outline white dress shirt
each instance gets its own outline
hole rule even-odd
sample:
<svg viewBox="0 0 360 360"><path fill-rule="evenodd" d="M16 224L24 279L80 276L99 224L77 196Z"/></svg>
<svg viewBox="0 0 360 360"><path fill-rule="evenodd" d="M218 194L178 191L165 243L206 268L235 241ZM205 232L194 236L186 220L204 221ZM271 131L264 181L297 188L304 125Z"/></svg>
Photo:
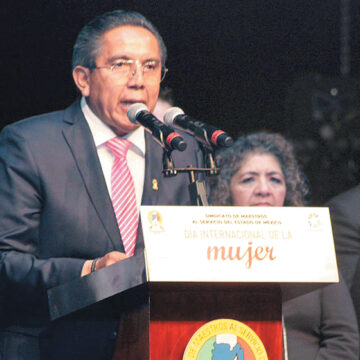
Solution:
<svg viewBox="0 0 360 360"><path fill-rule="evenodd" d="M111 198L111 173L114 160L114 156L106 145L107 141L117 136L112 129L99 119L89 107L84 97L81 98L81 108L90 128L96 147L108 190ZM140 208L144 183L145 169L145 143L144 128L140 126L139 128L123 137L131 142L131 146L127 154L127 161L129 169L132 175L135 187L137 205L138 209Z"/></svg>

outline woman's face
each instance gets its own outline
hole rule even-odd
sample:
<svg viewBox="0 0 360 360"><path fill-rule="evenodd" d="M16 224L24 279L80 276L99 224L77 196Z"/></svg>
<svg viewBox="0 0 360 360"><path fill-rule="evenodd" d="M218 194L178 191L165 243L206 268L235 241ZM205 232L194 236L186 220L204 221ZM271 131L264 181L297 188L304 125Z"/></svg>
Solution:
<svg viewBox="0 0 360 360"><path fill-rule="evenodd" d="M286 194L286 188L285 179L279 163L274 155L266 153L248 153L245 157L239 170L233 176L231 180L230 187L233 205L242 206L283 206Z"/></svg>

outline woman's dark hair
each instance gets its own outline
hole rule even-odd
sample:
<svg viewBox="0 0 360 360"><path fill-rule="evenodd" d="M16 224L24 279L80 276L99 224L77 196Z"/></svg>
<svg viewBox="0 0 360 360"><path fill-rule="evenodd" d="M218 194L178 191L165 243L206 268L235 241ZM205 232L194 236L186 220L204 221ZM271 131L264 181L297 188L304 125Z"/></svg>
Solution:
<svg viewBox="0 0 360 360"><path fill-rule="evenodd" d="M245 157L250 153L265 154L271 154L278 160L285 178L286 188L286 194L284 206L303 206L308 204L310 195L308 181L305 175L301 170L299 165L296 159L292 145L282 136L278 134L261 132L239 137L231 147L222 149L216 154L216 161L220 170L218 175L210 180L210 200L213 205L232 205L232 199L230 189L230 185L232 177L240 168Z"/></svg>

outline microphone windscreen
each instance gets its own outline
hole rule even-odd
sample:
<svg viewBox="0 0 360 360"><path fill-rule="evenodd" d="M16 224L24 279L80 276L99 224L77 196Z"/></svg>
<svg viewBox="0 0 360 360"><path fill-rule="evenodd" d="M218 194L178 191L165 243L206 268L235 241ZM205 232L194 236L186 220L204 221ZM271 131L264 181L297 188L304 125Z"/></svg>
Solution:
<svg viewBox="0 0 360 360"><path fill-rule="evenodd" d="M177 107L172 107L165 112L164 115L163 119L165 124L169 126L173 126L174 124L174 119L179 115L184 115L184 111L181 108Z"/></svg>
<svg viewBox="0 0 360 360"><path fill-rule="evenodd" d="M133 103L128 109L127 114L129 119L132 123L136 124L138 123L137 118L138 114L143 111L149 111L147 107L144 103Z"/></svg>

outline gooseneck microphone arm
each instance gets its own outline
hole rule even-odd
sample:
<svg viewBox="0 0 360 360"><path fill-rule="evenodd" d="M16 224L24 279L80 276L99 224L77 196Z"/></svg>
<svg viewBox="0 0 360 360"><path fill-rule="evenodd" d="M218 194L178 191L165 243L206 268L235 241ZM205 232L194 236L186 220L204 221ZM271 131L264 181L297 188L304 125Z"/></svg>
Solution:
<svg viewBox="0 0 360 360"><path fill-rule="evenodd" d="M184 114L183 110L177 107L172 107L165 112L164 117L164 123L172 127L183 131L194 137L197 141L201 150L203 157L204 168L189 167L185 169L175 169L179 172L183 171L188 173L190 182L189 187L190 196L192 205L208 205L207 199L205 182L197 179L197 175L201 174L210 175L216 175L218 172L214 157L214 150L218 147L230 146L233 142L231 138L223 131L205 123L196 120Z"/></svg>
<svg viewBox="0 0 360 360"><path fill-rule="evenodd" d="M196 168L188 169L190 180L190 192L192 199L192 204L199 205L200 202L203 205L208 205L205 203L206 195L205 196L206 190L204 183L195 179L194 172L200 173L204 173L209 176L218 175L218 169L215 160L214 152L218 148L231 146L233 142L233 139L223 131L209 124L197 120L187 115L185 115L183 110L178 107L172 107L165 112L164 117L164 123L176 129L179 129L194 137L198 143L202 153L204 165L204 168Z"/></svg>
<svg viewBox="0 0 360 360"><path fill-rule="evenodd" d="M153 136L154 140L160 144L163 148L170 151L175 150L184 151L187 145L181 135L175 131L169 126L163 123L159 120L150 112L145 104L141 103L133 103L129 108L127 112L128 117L131 122L135 124L140 124Z"/></svg>
<svg viewBox="0 0 360 360"><path fill-rule="evenodd" d="M164 117L164 123L173 128L182 130L187 133L194 137L201 144L211 149L221 147L228 147L232 145L233 141L231 137L223 131L219 129L214 126L195 119L187 115L185 115L182 109L178 107L172 107L165 112Z"/></svg>
<svg viewBox="0 0 360 360"><path fill-rule="evenodd" d="M206 175L218 175L218 169L215 160L214 153L217 148L228 147L233 144L233 139L228 134L212 125L203 122L186 115L182 109L178 107L172 107L165 112L164 117L164 122L171 127L182 130L194 137L199 144L199 146L202 152L205 169L194 169L194 171L200 172L204 171ZM196 201L203 203L202 198L206 198L201 194L206 191L205 186L201 182L194 180L194 176L188 175L191 177L190 184L190 192L194 198L193 203Z"/></svg>
<svg viewBox="0 0 360 360"><path fill-rule="evenodd" d="M163 155L162 159L163 165L163 172L165 176L175 176L177 173L171 154L173 150L185 151L187 145L182 136L171 128L156 118L149 110L145 104L141 103L134 103L129 108L127 114L130 121L135 124L140 124L144 127L146 131L150 133L155 141L163 148Z"/></svg>
<svg viewBox="0 0 360 360"><path fill-rule="evenodd" d="M128 116L131 122L135 123L139 123L151 134L155 141L161 145L163 149L163 174L167 177L175 176L179 173L187 173L189 178L189 192L191 205L200 206L204 206L208 205L206 186L203 180L198 180L198 175L215 175L218 173L213 154L215 147L228 146L232 139L222 131L204 123L197 122L183 114L176 113L177 118L173 125L167 124L164 116L164 123L158 120L148 109L144 103L137 103L130 106L128 110ZM203 155L205 167L201 168L195 167L191 164L184 168L176 168L171 155L173 150L185 151L186 143L180 134L174 131L172 127L176 127L186 132L195 137L198 142ZM178 115L183 115L180 119ZM181 123L183 127L177 125ZM171 108L175 110L180 108Z"/></svg>

